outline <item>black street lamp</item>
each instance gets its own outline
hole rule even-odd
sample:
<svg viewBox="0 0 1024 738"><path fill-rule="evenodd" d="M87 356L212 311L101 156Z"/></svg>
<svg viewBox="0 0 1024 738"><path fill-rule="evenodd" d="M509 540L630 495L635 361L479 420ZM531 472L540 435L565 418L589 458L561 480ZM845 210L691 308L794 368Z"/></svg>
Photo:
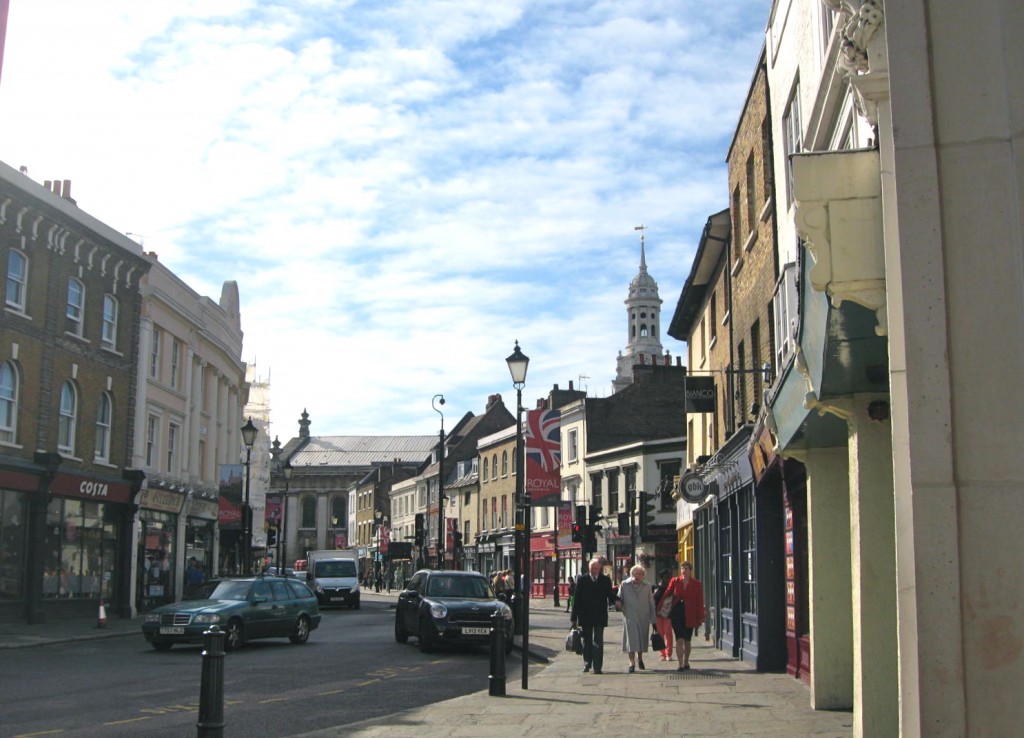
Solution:
<svg viewBox="0 0 1024 738"><path fill-rule="evenodd" d="M278 534L278 574L284 576L286 573L286 563L285 559L286 555L285 529L287 500L293 468L289 461L285 460L282 470L285 480L285 489L281 500L280 523Z"/></svg>
<svg viewBox="0 0 1024 738"><path fill-rule="evenodd" d="M529 617L530 575L531 557L530 553L531 501L529 492L525 489L524 475L522 424L522 390L525 385L529 359L520 349L516 340L513 353L506 360L517 395L517 414L515 457L516 482L515 487L516 500L522 510L523 530L516 533L516 561L523 561L521 573L516 574L515 589L522 588L520 595L522 604L522 689L528 689Z"/></svg>
<svg viewBox="0 0 1024 738"><path fill-rule="evenodd" d="M251 575L251 529L250 486L250 473L251 453L258 431L250 417L241 429L241 433L246 452L245 471L246 469L243 514L243 574L247 576Z"/></svg>
<svg viewBox="0 0 1024 738"><path fill-rule="evenodd" d="M445 453L444 416L442 411L438 409L437 404L442 406L446 403L442 393L432 397L432 407L441 417L441 424L439 434L438 459L438 526L437 549L437 570L444 570L445 525L444 506L445 501L444 488L444 457Z"/></svg>

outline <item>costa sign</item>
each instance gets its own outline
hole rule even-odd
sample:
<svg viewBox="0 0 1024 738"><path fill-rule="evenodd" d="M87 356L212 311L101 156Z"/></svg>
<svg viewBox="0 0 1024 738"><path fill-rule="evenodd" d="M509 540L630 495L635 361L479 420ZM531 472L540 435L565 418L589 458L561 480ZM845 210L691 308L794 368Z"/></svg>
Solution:
<svg viewBox="0 0 1024 738"><path fill-rule="evenodd" d="M129 501L130 495L130 485L126 482L118 482L69 474L58 474L51 485L51 491L57 495L82 499L99 502L110 502L125 503Z"/></svg>

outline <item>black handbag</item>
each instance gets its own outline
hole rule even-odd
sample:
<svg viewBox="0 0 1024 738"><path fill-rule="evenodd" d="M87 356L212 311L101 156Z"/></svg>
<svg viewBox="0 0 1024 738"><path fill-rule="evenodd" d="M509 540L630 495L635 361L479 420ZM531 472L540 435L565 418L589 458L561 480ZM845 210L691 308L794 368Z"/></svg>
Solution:
<svg viewBox="0 0 1024 738"><path fill-rule="evenodd" d="M581 628L574 628L572 632L572 649L575 654L583 654L584 650L584 647Z"/></svg>
<svg viewBox="0 0 1024 738"><path fill-rule="evenodd" d="M653 651L663 651L666 647L665 641L662 635L656 631L652 631L651 636L651 647Z"/></svg>

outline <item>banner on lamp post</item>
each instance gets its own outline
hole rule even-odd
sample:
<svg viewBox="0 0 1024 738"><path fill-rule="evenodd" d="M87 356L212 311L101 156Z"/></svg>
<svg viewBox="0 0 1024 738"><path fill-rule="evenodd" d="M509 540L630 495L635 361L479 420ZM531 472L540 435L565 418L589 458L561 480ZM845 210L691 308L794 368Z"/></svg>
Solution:
<svg viewBox="0 0 1024 738"><path fill-rule="evenodd" d="M524 430L525 464L525 489L530 495L531 505L536 506L557 506L561 501L560 462L561 458L560 435L560 410L537 409L528 412L526 426Z"/></svg>

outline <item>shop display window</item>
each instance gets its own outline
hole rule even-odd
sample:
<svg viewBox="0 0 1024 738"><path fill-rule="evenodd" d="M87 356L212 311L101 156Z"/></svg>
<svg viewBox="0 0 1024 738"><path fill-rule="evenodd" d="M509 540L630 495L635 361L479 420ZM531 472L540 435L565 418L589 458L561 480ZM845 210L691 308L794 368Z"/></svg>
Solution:
<svg viewBox="0 0 1024 738"><path fill-rule="evenodd" d="M106 519L106 506L98 503L72 499L54 498L48 506L43 550L44 566L43 595L47 598L114 598L114 572L117 548L117 531L115 521Z"/></svg>
<svg viewBox="0 0 1024 738"><path fill-rule="evenodd" d="M25 565L27 521L27 497L24 493L0 490L0 600L19 600L25 597L24 577Z"/></svg>

